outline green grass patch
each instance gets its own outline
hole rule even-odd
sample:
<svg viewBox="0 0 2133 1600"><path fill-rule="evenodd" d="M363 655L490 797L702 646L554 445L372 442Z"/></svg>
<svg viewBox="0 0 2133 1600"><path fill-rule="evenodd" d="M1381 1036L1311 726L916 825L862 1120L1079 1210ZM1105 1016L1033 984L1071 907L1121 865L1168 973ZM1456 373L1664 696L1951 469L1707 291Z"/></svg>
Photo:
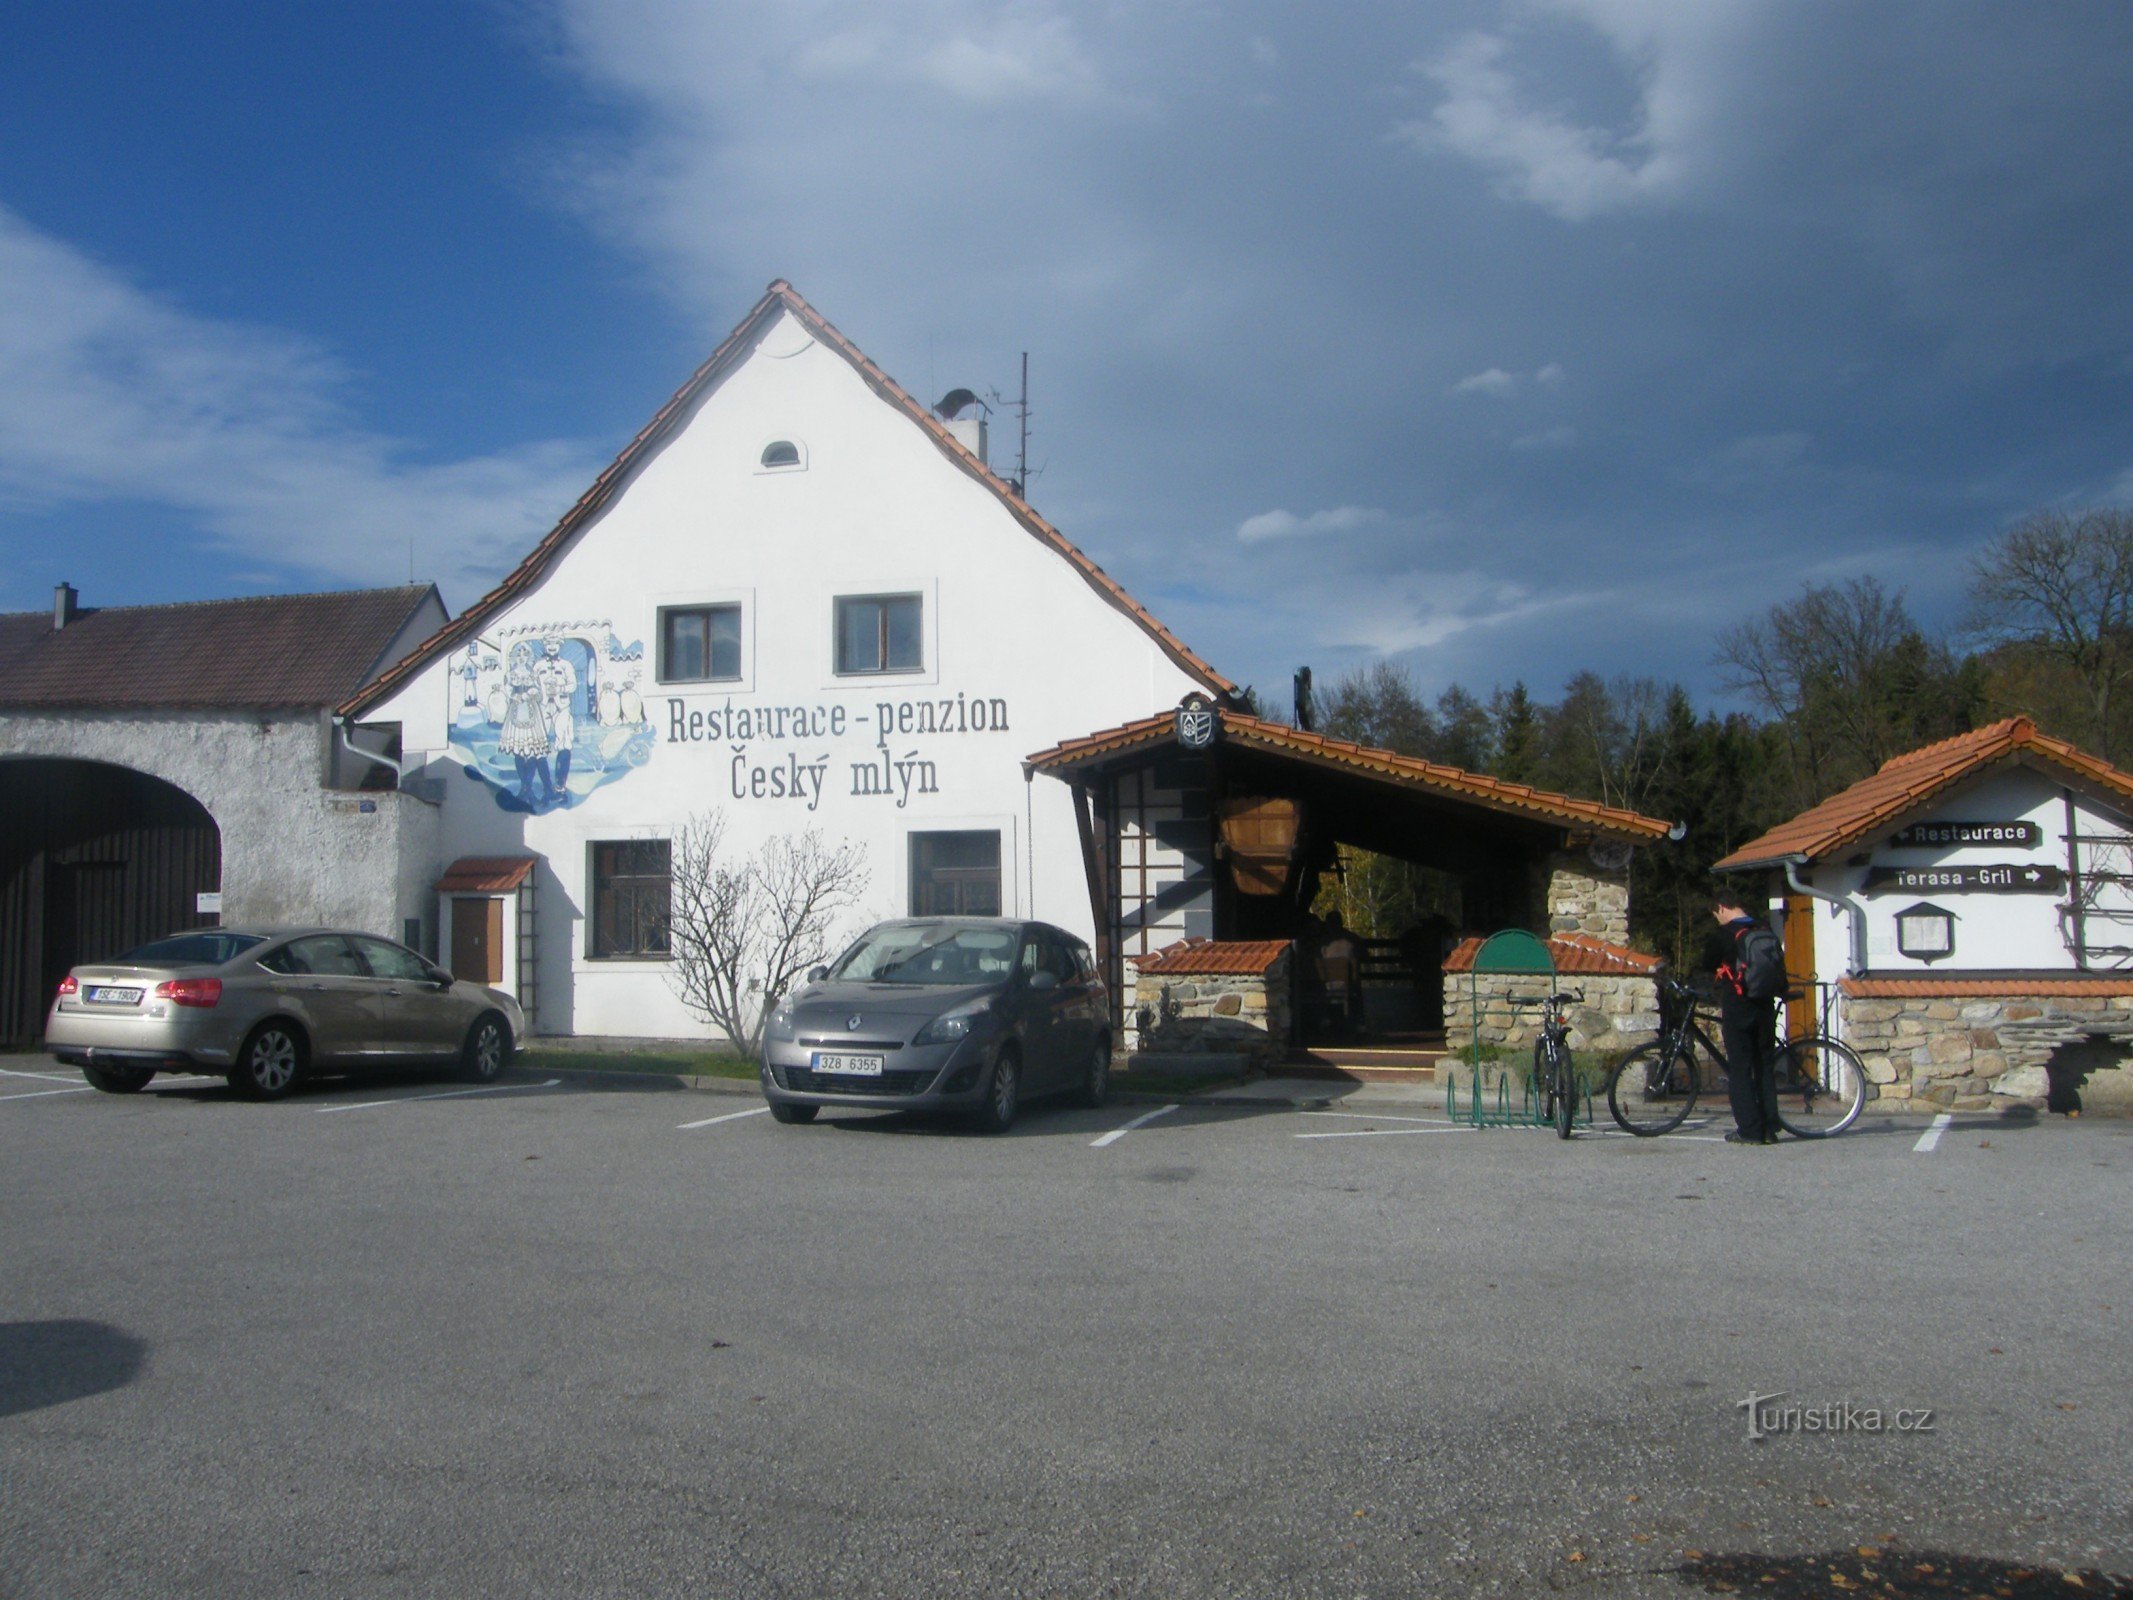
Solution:
<svg viewBox="0 0 2133 1600"><path fill-rule="evenodd" d="M642 1050L590 1050L534 1043L526 1047L521 1064L535 1068L607 1073L713 1077L754 1082L758 1076L757 1064L726 1052L654 1048Z"/></svg>

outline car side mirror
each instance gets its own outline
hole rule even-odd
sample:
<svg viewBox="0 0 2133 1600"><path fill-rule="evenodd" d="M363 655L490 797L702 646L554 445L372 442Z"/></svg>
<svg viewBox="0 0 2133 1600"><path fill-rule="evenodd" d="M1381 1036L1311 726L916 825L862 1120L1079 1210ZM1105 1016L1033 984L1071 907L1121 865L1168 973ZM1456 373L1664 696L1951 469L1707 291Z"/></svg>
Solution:
<svg viewBox="0 0 2133 1600"><path fill-rule="evenodd" d="M429 971L430 981L441 989L448 989L456 982L456 978L450 971L438 966L430 966Z"/></svg>
<svg viewBox="0 0 2133 1600"><path fill-rule="evenodd" d="M1029 985L1030 991L1039 993L1058 989L1060 981L1057 974L1048 970L1038 970L1031 975Z"/></svg>
<svg viewBox="0 0 2133 1600"><path fill-rule="evenodd" d="M825 980L829 974L829 969L824 965L817 965L807 970L807 982L816 983Z"/></svg>

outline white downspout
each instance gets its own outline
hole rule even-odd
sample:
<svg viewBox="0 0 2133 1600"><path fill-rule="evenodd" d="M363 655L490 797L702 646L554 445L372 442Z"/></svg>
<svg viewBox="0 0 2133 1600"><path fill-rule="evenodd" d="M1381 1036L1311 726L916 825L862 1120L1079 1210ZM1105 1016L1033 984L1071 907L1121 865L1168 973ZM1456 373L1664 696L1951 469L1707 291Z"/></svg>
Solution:
<svg viewBox="0 0 2133 1600"><path fill-rule="evenodd" d="M1846 976L1855 976L1865 972L1867 965L1867 937L1865 909L1856 899L1813 887L1802 878L1799 870L1809 859L1804 856L1792 856L1782 862L1787 883L1797 893L1842 907L1849 914L1849 957Z"/></svg>
<svg viewBox="0 0 2133 1600"><path fill-rule="evenodd" d="M375 766L384 768L394 774L394 789L399 789L404 773L399 763L356 746L348 736L348 722L345 717L335 716L332 720L339 748Z"/></svg>

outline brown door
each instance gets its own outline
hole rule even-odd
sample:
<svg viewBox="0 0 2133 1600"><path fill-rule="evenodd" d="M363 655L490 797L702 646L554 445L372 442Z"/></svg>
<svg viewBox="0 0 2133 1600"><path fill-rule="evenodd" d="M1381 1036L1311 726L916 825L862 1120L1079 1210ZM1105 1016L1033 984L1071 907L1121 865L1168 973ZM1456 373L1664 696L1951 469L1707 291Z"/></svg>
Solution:
<svg viewBox="0 0 2133 1600"><path fill-rule="evenodd" d="M1819 997L1814 988L1816 968L1814 944L1814 901L1807 896L1789 895L1785 898L1782 937L1785 950L1789 997L1786 1006L1786 1037L1793 1037L1818 1030L1820 1024Z"/></svg>
<svg viewBox="0 0 2133 1600"><path fill-rule="evenodd" d="M456 978L488 985L500 984L502 977L502 922L503 900L499 897L454 897L452 921L451 971Z"/></svg>

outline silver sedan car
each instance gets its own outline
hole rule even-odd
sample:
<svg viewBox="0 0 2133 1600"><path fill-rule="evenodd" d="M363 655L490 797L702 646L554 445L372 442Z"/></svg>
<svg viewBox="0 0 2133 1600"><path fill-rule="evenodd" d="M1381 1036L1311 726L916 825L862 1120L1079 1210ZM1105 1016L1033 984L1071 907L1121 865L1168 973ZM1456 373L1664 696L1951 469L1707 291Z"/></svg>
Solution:
<svg viewBox="0 0 2133 1600"><path fill-rule="evenodd" d="M222 1074L240 1093L268 1099L289 1093L313 1069L389 1061L460 1063L476 1081L493 1079L511 1059L525 1025L522 1010L509 994L462 980L401 945L368 934L330 929L219 928L171 934L108 962L75 967L61 983L46 1024L45 1049L58 1060L81 1067L92 1086L110 1093L136 1093L161 1069Z"/></svg>

